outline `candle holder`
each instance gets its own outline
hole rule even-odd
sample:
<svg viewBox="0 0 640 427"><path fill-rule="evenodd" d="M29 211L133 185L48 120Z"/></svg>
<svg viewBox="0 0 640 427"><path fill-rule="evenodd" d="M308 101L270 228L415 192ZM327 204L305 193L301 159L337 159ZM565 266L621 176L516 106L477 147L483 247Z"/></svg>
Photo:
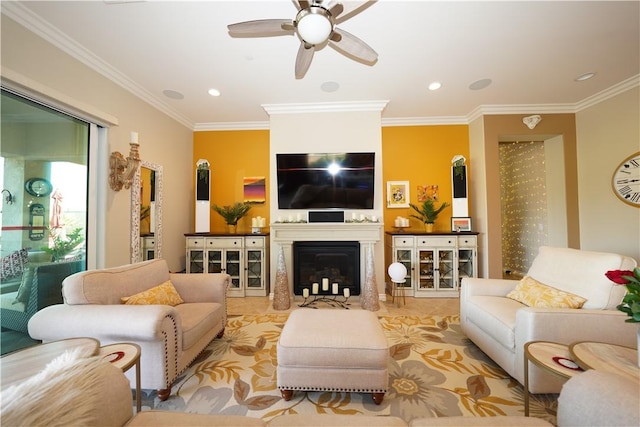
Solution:
<svg viewBox="0 0 640 427"><path fill-rule="evenodd" d="M409 225L404 226L400 225L396 225L392 228L394 228L396 233L402 233L407 229L409 228Z"/></svg>
<svg viewBox="0 0 640 427"><path fill-rule="evenodd" d="M310 297L306 297L302 303L297 306L301 307L305 307L317 309L318 308L316 305L321 302L326 304L332 307L337 308L349 309L350 303L347 302L351 296L347 297L338 295L311 295Z"/></svg>

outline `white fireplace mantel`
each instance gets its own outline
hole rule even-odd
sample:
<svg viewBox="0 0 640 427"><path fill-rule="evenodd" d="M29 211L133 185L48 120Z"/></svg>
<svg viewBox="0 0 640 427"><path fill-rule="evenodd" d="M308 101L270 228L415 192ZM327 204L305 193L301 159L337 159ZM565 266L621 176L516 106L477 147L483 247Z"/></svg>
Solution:
<svg viewBox="0 0 640 427"><path fill-rule="evenodd" d="M374 260L376 276L381 275L378 267L383 261L382 235L383 227L382 223L272 223L270 227L271 249L271 290L270 297L273 298L274 281L276 276L278 257L282 248L289 282L290 294L293 295L293 282L292 247L294 242L305 241L358 241L360 245L361 272L360 276L363 281L366 276L366 255L369 248L374 249ZM381 292L379 288L380 298L384 300L384 286ZM377 281L380 289L380 280Z"/></svg>

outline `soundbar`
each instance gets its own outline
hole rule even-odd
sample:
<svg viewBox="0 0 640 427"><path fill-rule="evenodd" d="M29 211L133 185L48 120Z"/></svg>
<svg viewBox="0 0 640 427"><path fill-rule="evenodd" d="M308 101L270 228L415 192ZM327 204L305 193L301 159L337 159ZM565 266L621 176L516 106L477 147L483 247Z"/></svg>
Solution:
<svg viewBox="0 0 640 427"><path fill-rule="evenodd" d="M344 222L344 211L308 211L308 223L321 223L325 222L330 223L340 222Z"/></svg>

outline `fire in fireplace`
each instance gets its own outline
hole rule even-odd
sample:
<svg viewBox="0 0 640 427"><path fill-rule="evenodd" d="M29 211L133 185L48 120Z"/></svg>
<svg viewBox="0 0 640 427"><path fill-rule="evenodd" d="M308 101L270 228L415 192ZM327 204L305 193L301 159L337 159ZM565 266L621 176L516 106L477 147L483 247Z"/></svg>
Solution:
<svg viewBox="0 0 640 427"><path fill-rule="evenodd" d="M348 288L351 295L360 295L360 244L356 241L299 241L293 243L294 295L302 295L305 288L309 289L309 293L312 293L313 283L318 283L318 295L333 295L333 283L338 283L338 294L343 295L344 289ZM329 284L327 289L323 287L323 282Z"/></svg>

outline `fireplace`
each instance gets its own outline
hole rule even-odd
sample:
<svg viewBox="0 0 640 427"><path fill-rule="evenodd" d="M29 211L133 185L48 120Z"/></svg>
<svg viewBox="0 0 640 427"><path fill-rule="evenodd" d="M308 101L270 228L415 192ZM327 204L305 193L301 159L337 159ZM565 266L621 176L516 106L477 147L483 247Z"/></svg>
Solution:
<svg viewBox="0 0 640 427"><path fill-rule="evenodd" d="M360 295L360 243L356 241L298 241L293 243L293 266L294 276L293 287L294 295L302 295L305 288L309 289L311 294L314 282L318 284L318 295L343 294L345 288L349 289L351 295ZM333 287L337 283L338 291L334 292Z"/></svg>

